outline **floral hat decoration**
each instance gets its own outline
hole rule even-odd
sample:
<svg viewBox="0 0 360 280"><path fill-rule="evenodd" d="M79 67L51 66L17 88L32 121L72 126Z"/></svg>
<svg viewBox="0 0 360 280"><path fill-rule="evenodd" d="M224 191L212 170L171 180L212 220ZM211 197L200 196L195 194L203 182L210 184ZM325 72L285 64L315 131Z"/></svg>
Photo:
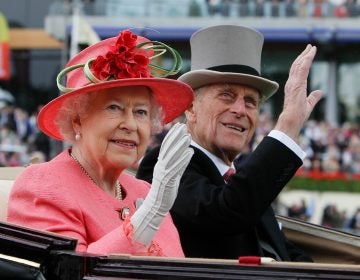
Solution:
<svg viewBox="0 0 360 280"><path fill-rule="evenodd" d="M59 131L55 121L57 115L64 101L71 97L78 95L106 89L130 86L145 86L150 89L157 103L162 109L164 117L162 122L165 124L171 121L183 113L191 104L193 100L193 92L191 87L180 81L163 78L178 73L182 66L182 61L181 57L177 51L164 43L156 41L151 41L144 37L139 36L133 33L129 30L123 30L118 36L103 40L93 45L88 47L79 53L67 63L66 68L59 73L56 80L58 89L60 90L60 96L54 99L44 106L39 113L38 118L38 125L41 130L49 136L62 141L63 137ZM172 67L168 69L152 63L153 59L166 53L170 54L173 59ZM62 85L62 81L66 75L66 86Z"/></svg>

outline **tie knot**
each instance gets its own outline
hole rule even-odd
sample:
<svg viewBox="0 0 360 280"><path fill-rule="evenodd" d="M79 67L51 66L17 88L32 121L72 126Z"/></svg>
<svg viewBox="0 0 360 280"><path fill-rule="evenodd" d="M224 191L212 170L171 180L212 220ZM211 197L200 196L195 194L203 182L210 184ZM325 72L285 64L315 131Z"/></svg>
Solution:
<svg viewBox="0 0 360 280"><path fill-rule="evenodd" d="M231 175L233 175L235 173L235 169L233 168L229 168L225 174L223 176L224 179L227 183Z"/></svg>

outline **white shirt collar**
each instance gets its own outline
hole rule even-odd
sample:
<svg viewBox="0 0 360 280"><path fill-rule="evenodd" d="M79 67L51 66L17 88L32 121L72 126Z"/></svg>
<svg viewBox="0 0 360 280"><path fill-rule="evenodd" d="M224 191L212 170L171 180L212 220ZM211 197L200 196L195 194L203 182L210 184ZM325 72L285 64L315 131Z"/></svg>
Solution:
<svg viewBox="0 0 360 280"><path fill-rule="evenodd" d="M219 171L222 176L228 171L229 167L223 160L211 153L207 150L198 144L193 140L191 140L191 145L199 149L207 155L215 165ZM234 169L234 164L232 163L230 167L233 167Z"/></svg>

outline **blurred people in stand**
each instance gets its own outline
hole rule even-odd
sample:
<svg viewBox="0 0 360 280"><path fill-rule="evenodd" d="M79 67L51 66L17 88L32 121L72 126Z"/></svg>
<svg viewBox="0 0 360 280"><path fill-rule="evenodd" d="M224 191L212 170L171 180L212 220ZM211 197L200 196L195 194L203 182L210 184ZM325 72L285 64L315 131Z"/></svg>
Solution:
<svg viewBox="0 0 360 280"><path fill-rule="evenodd" d="M349 224L349 228L353 233L358 234L360 235L360 207L358 208L357 208L355 212L351 217Z"/></svg>
<svg viewBox="0 0 360 280"><path fill-rule="evenodd" d="M326 205L323 211L323 214L321 224L322 225L326 227L337 229L341 229L344 227L344 223L346 219L346 218L342 212L338 210L338 209L335 203L331 203L327 205Z"/></svg>

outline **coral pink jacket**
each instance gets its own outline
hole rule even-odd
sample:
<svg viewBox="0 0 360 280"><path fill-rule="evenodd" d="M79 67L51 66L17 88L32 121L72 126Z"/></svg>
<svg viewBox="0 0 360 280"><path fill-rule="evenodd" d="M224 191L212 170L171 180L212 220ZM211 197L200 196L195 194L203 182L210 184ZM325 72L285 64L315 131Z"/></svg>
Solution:
<svg viewBox="0 0 360 280"><path fill-rule="evenodd" d="M128 206L132 215L136 209L135 203L138 199L145 198L150 186L148 183L123 172L119 178L127 197L122 202L114 198L93 183L84 173L79 166L70 156L68 151L64 151L52 160L46 163L36 164L30 166L23 171L16 180L11 192L8 207L8 222L14 223L33 228L53 232L78 239L77 251L108 255L112 253L151 255L159 255L173 257L184 257L178 234L170 215L166 216L153 240L153 243L146 252L141 252L141 248L131 240L131 226L128 221L124 221L119 218L119 210Z"/></svg>

